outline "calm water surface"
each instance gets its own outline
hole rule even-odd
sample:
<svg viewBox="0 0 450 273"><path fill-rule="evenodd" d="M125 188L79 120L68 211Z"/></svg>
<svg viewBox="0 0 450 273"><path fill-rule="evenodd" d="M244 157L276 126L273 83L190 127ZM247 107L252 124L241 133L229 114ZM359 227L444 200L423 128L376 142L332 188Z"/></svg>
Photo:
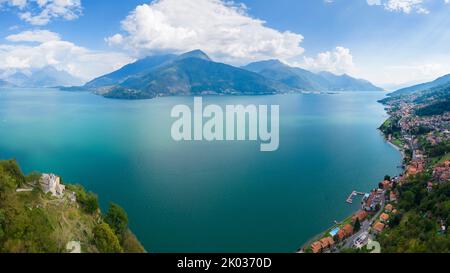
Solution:
<svg viewBox="0 0 450 273"><path fill-rule="evenodd" d="M66 181L81 183L90 190L99 194L102 208L106 208L111 199L127 209L131 227L148 251L157 252L293 252L310 237L350 214L358 205L349 206L344 201L352 190L367 191L376 186L385 174L396 175L401 161L401 155L384 141L377 129L387 116L382 106L376 102L385 94L356 93L325 95L288 95L253 97L205 97L203 103L228 104L280 104L280 150L272 153L260 153L259 143L247 142L174 142L169 134L172 123L170 112L173 106L180 103L192 105L194 99L187 97L175 97L141 101L110 100L87 93L71 93L48 89L0 89L0 158L16 158L26 173L34 170L58 173Z"/></svg>

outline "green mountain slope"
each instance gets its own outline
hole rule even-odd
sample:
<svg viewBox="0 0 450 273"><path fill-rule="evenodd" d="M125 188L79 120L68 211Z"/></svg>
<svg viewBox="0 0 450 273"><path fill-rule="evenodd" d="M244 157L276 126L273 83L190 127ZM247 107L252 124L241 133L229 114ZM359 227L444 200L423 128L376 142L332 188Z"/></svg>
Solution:
<svg viewBox="0 0 450 273"><path fill-rule="evenodd" d="M0 252L7 253L65 253L73 251L70 244L81 245L81 252L112 252L116 253L127 252L141 252L145 251L136 238L127 227L128 220L124 211L116 205L112 204L106 215L102 215L98 207L97 197L95 194L86 192L81 186L71 185L66 185L66 192L62 198L53 197L49 194L44 194L39 185L40 174L34 173L27 176L23 175L16 162L12 160L0 161ZM76 193L76 201L70 198L72 192ZM119 221L111 221L111 219L119 219Z"/></svg>
<svg viewBox="0 0 450 273"><path fill-rule="evenodd" d="M194 51L182 55L169 62L154 69L146 74L140 74L130 77L121 83L111 87L95 90L95 92L106 97L112 98L131 99L138 99L153 98L159 96L184 95L217 94L248 95L274 94L281 91L287 92L291 89L282 84L268 79L256 73L224 64L211 61L202 51Z"/></svg>
<svg viewBox="0 0 450 273"><path fill-rule="evenodd" d="M401 89L389 94L389 96L394 97L411 94L417 92L425 91L433 88L448 84L450 84L450 74L443 76L431 82L424 83L417 85Z"/></svg>
<svg viewBox="0 0 450 273"><path fill-rule="evenodd" d="M243 67L243 68L260 74L270 79L279 81L292 88L303 91L383 91L383 89L377 87L365 80L356 79L345 74L340 76L327 72L314 73L297 67L291 67L276 60L270 60L268 61L255 62Z"/></svg>

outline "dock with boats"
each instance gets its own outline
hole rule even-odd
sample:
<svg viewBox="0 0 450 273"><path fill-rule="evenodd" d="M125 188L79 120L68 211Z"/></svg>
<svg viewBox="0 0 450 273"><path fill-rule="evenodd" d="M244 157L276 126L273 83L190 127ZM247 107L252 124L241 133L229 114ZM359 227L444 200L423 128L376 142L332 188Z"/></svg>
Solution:
<svg viewBox="0 0 450 273"><path fill-rule="evenodd" d="M353 191L348 197L346 201L349 204L353 204L353 201L354 197L358 196L362 196L366 195L366 193L355 191Z"/></svg>

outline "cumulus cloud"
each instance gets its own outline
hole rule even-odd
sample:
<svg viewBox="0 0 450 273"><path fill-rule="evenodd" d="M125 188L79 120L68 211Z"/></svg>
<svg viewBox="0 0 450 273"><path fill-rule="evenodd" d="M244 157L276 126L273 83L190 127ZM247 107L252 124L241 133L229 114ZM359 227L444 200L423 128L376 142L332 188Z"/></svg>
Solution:
<svg viewBox="0 0 450 273"><path fill-rule="evenodd" d="M66 71L73 75L85 80L91 79L117 69L134 60L122 53L93 51L75 44L71 42L62 40L58 34L45 30L39 31L27 31L13 35L8 36L7 40L15 43L9 44L0 44L0 70L13 71L25 71L38 68L42 68L46 66L52 66L60 70ZM31 41L35 44L25 43Z"/></svg>
<svg viewBox="0 0 450 273"><path fill-rule="evenodd" d="M45 25L54 19L61 18L65 20L73 20L79 17L82 12L81 0L0 0L0 7L5 6L17 9L18 14L21 19L33 25Z"/></svg>
<svg viewBox="0 0 450 273"><path fill-rule="evenodd" d="M273 58L277 58L287 60L301 55L305 50L299 44L304 40L302 35L288 31L283 32L267 27L264 21L249 16L245 6L219 0L202 0L190 1L168 0L159 0L151 3L137 6L122 22L122 32L105 39L111 46L118 46L127 50L136 56L148 55L154 53L165 52L180 53L196 49L202 49L217 60L237 64L241 64L251 61Z"/></svg>
<svg viewBox="0 0 450 273"><path fill-rule="evenodd" d="M60 38L59 34L46 30L33 30L29 31L25 31L17 34L6 36L6 40L13 42L38 42L42 43L50 41L56 41L60 40Z"/></svg>
<svg viewBox="0 0 450 273"><path fill-rule="evenodd" d="M339 46L332 50L320 53L315 57L303 57L303 60L299 62L294 62L290 63L291 65L318 72L319 71L328 71L337 74L354 74L356 71L356 67L353 61L353 57L349 49L341 46Z"/></svg>
<svg viewBox="0 0 450 273"><path fill-rule="evenodd" d="M374 6L372 5L383 6L386 10L390 11L401 12L408 14L409 14L414 11L415 12L421 14L428 14L429 10L424 7L423 4L424 0L366 0L369 5Z"/></svg>

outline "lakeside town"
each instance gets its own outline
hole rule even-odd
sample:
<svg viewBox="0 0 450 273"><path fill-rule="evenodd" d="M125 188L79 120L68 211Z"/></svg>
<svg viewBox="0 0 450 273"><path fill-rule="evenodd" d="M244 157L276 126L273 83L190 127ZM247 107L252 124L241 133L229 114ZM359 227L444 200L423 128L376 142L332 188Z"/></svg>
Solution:
<svg viewBox="0 0 450 273"><path fill-rule="evenodd" d="M380 128L389 143L393 144L402 154L404 159L403 166L404 172L400 175L392 178L386 175L377 188L368 193L352 192L347 200L350 205L357 196L362 195L361 208L356 213L307 242L297 253L371 253L390 252L403 246L405 252L416 251L403 245L410 244L406 238L399 240L393 240L392 234L394 229L402 225L411 225L410 218L418 221L425 220L431 234L436 234L432 244L442 241L443 249L448 251L449 236L448 231L449 220L448 201L448 187L450 180L450 155L449 151L450 129L450 114L445 108L440 112L435 110L438 104L448 105L448 89L423 91L407 95L389 97L381 101L385 106L390 117ZM421 204L418 209L419 215L418 220L413 217L409 210L416 210L414 202ZM440 211L436 212L424 206L422 200L429 198L427 207L437 207ZM394 241L387 251L383 251L383 241ZM416 187L420 193L415 196L411 196L411 187ZM412 205L408 208L404 200L412 199ZM430 200L441 200L439 204L432 204ZM414 244L419 245L419 240L412 240ZM428 238L418 238L425 240L432 240Z"/></svg>

